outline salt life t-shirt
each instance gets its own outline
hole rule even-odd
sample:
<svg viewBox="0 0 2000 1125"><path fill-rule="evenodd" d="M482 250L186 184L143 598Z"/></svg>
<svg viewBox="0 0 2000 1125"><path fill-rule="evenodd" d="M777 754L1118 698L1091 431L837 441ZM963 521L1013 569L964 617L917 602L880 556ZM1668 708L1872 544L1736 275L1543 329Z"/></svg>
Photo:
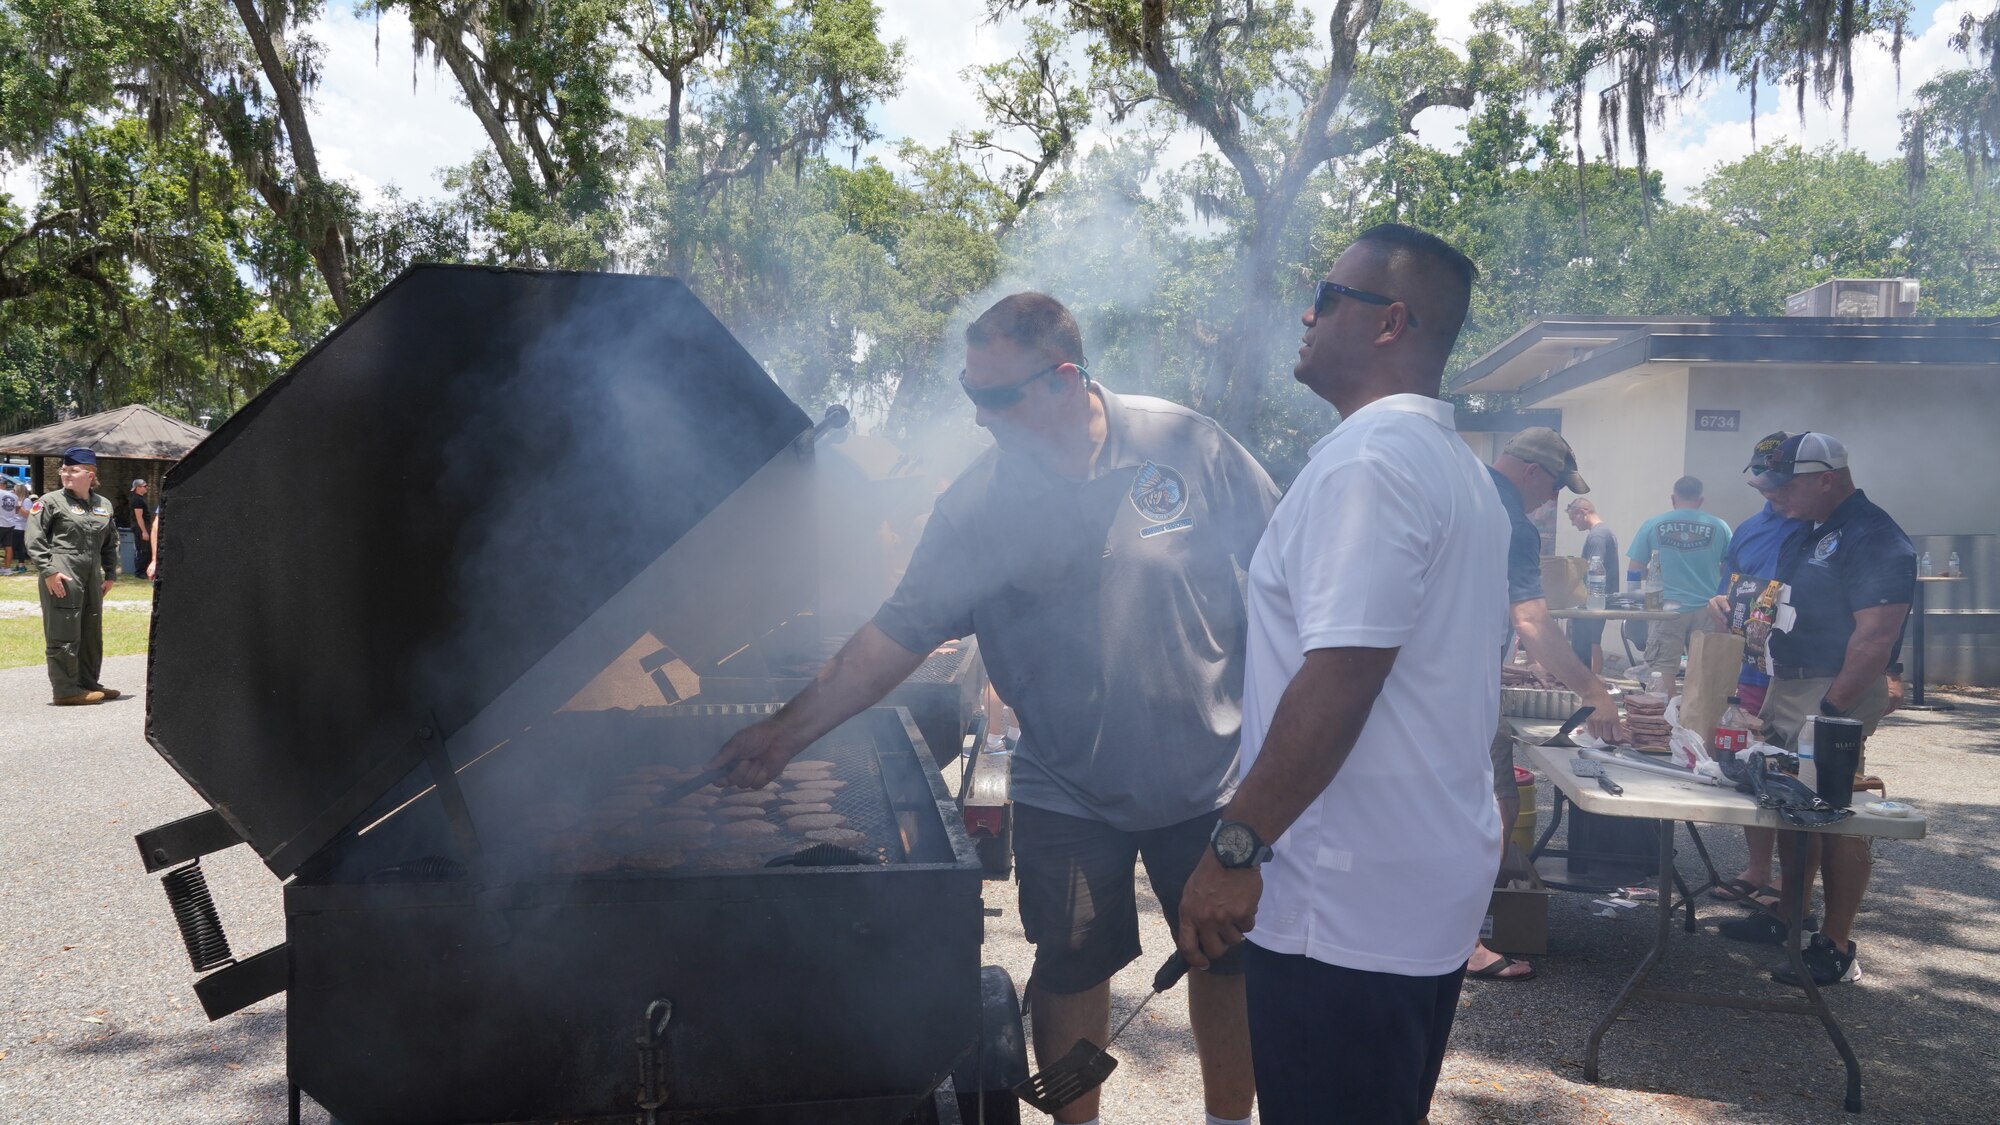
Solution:
<svg viewBox="0 0 2000 1125"><path fill-rule="evenodd" d="M1627 555L1642 571L1657 553L1660 559L1665 599L1679 603L1685 611L1705 604L1723 577L1723 564L1731 539L1731 527L1723 520L1699 509L1677 509L1647 520L1635 536Z"/></svg>
<svg viewBox="0 0 2000 1125"><path fill-rule="evenodd" d="M1498 865L1501 826L1492 793L1488 746L1499 714L1499 683L1492 656L1502 642L1508 613L1509 520L1487 470L1455 434L1450 404L1420 395L1395 395L1358 409L1313 448L1308 464L1280 503L1256 551L1249 573L1250 634L1243 711L1242 771L1254 770L1280 698L1313 649L1397 648L1398 656L1349 757L1333 780L1275 844L1251 941L1266 949L1355 969L1411 976L1438 976L1460 968L1473 948Z"/></svg>

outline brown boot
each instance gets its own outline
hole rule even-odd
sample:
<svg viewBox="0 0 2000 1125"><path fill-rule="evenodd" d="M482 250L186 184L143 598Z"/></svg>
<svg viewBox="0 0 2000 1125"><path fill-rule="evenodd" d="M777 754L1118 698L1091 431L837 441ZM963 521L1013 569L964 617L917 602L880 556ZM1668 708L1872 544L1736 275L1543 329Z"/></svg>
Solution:
<svg viewBox="0 0 2000 1125"><path fill-rule="evenodd" d="M73 706L100 703L108 697L101 691L92 690L69 696L54 699L54 706Z"/></svg>
<svg viewBox="0 0 2000 1125"><path fill-rule="evenodd" d="M119 698L122 694L119 690L100 686L93 691L101 694L104 700L111 700Z"/></svg>

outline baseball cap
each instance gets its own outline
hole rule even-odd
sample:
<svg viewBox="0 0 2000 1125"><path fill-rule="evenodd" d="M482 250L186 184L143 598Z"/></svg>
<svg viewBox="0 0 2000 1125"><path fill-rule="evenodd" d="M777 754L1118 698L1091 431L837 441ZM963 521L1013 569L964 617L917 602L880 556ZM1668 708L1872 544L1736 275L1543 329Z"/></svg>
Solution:
<svg viewBox="0 0 2000 1125"><path fill-rule="evenodd" d="M67 449L63 452L61 459L64 465L86 465L95 467L97 460L92 449L80 446Z"/></svg>
<svg viewBox="0 0 2000 1125"><path fill-rule="evenodd" d="M1769 491L1783 486L1795 477L1846 468L1848 464L1848 454L1843 444L1829 435L1810 431L1791 435L1781 431L1759 441L1745 470L1749 483L1761 491Z"/></svg>
<svg viewBox="0 0 2000 1125"><path fill-rule="evenodd" d="M1577 463L1571 447L1559 433L1546 427L1532 427L1519 433L1506 444L1502 452L1525 462L1539 466L1551 473L1559 485L1579 494L1589 492L1589 487L1577 470Z"/></svg>

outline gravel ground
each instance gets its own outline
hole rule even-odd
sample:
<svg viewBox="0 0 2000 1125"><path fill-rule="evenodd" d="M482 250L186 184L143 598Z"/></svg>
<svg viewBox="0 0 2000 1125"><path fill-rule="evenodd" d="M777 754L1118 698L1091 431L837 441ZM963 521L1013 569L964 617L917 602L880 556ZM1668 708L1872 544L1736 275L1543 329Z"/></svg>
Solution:
<svg viewBox="0 0 2000 1125"><path fill-rule="evenodd" d="M141 740L143 701L134 697L90 708L51 709L40 667L0 671L0 740L10 783L0 793L0 823L10 852L0 883L0 1123L269 1123L284 1120L283 998L274 998L216 1024L206 1022L188 986L192 977L156 879L142 872L130 835L205 806ZM1928 840L1878 845L1875 883L1858 930L1866 979L1829 993L1863 1064L1869 1121L1952 1123L1993 1122L2000 1093L2000 866L1990 843L2000 831L2000 694L1960 693L1960 712L1892 716L1869 746L1871 770L1932 818ZM1598 919L1584 895L1552 899L1550 951L1535 982L1468 984L1432 1119L1438 1125L1477 1123L1840 1122L1841 1068L1832 1047L1810 1019L1641 1004L1605 1040L1602 1086L1581 1083L1581 1056L1590 1024L1636 965L1654 923L1650 906ZM1182 999L1176 994L1149 1008L1114 1051L1123 1063L1105 1090L1108 1122L1201 1122L1201 1091ZM1711 927L1734 907L1703 910L1700 935L1675 934L1663 985L1777 996L1761 971L1774 953L1716 939ZM203 861L239 956L283 940L278 884L245 848ZM987 959L1025 981L1032 954L1020 935L1011 883L988 883ZM1115 1015L1141 1000L1170 940L1149 898L1145 956L1114 980ZM1704 834L1728 876L1742 860L1741 836L1720 828ZM142 656L107 661L109 683L137 689L145 671ZM1699 862L1689 851L1681 868L1692 875Z"/></svg>

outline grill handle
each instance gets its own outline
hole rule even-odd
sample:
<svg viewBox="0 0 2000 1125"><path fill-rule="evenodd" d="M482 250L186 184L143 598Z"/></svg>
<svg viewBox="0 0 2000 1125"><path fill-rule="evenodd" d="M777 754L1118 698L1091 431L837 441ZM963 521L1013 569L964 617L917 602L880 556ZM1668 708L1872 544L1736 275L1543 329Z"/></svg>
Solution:
<svg viewBox="0 0 2000 1125"><path fill-rule="evenodd" d="M651 1002L645 1010L641 1033L636 1039L639 1062L639 1084L636 1105L642 1112L644 1125L659 1125L659 1112L669 1100L664 1049L667 1029L673 1014L672 1000L661 998Z"/></svg>

